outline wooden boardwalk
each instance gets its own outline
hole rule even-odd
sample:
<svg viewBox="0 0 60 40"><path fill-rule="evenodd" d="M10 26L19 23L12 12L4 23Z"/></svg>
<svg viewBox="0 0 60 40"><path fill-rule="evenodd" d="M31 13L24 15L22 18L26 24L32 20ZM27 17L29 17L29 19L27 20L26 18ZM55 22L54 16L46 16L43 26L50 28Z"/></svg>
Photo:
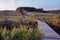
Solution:
<svg viewBox="0 0 60 40"><path fill-rule="evenodd" d="M60 35L57 34L53 29L48 26L50 25L48 25L44 22L38 21L38 25L41 30L42 28L42 31L44 35L44 40L60 40Z"/></svg>

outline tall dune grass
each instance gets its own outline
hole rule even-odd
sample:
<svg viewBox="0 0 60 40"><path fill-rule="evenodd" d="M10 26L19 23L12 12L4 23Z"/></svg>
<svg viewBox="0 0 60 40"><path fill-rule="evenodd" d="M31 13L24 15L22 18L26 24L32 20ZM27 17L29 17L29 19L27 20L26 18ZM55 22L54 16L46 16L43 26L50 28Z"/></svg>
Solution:
<svg viewBox="0 0 60 40"><path fill-rule="evenodd" d="M31 28L28 29L25 27L20 26L22 27L18 28L15 27L10 31L5 28L3 29L4 28L0 28L0 40L42 40L43 36L42 35L42 31L39 29L33 28L35 29Z"/></svg>

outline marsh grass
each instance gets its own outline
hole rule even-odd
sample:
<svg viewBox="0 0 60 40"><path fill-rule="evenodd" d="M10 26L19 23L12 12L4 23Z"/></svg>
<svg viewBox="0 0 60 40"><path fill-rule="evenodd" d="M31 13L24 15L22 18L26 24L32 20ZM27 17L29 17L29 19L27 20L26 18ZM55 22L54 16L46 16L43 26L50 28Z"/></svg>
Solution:
<svg viewBox="0 0 60 40"><path fill-rule="evenodd" d="M36 29L35 27L35 29L31 28L28 29L25 27L20 26L22 27L18 28L15 27L10 31L5 28L3 29L4 28L0 28L0 40L42 40L43 36L42 35L42 31L40 29Z"/></svg>

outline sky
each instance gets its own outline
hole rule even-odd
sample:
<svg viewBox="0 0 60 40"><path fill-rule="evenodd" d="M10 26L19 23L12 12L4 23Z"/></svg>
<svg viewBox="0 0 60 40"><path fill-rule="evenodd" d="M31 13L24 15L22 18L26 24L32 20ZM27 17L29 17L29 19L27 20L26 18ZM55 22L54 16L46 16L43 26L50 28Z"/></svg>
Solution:
<svg viewBox="0 0 60 40"><path fill-rule="evenodd" d="M60 0L0 0L0 10L14 10L18 7L32 7L39 8L43 8L45 10L53 10L60 9Z"/></svg>

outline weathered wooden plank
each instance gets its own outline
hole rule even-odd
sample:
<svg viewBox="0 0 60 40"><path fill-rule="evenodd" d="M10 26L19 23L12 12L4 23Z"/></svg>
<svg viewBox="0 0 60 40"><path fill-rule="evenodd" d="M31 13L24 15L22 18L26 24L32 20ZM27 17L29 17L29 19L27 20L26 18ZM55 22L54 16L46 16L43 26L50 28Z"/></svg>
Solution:
<svg viewBox="0 0 60 40"><path fill-rule="evenodd" d="M43 33L44 33L44 38L45 36L44 40L60 40L60 35L57 34L53 29L48 26L50 25L48 25L44 22L38 21L38 27L41 28Z"/></svg>

